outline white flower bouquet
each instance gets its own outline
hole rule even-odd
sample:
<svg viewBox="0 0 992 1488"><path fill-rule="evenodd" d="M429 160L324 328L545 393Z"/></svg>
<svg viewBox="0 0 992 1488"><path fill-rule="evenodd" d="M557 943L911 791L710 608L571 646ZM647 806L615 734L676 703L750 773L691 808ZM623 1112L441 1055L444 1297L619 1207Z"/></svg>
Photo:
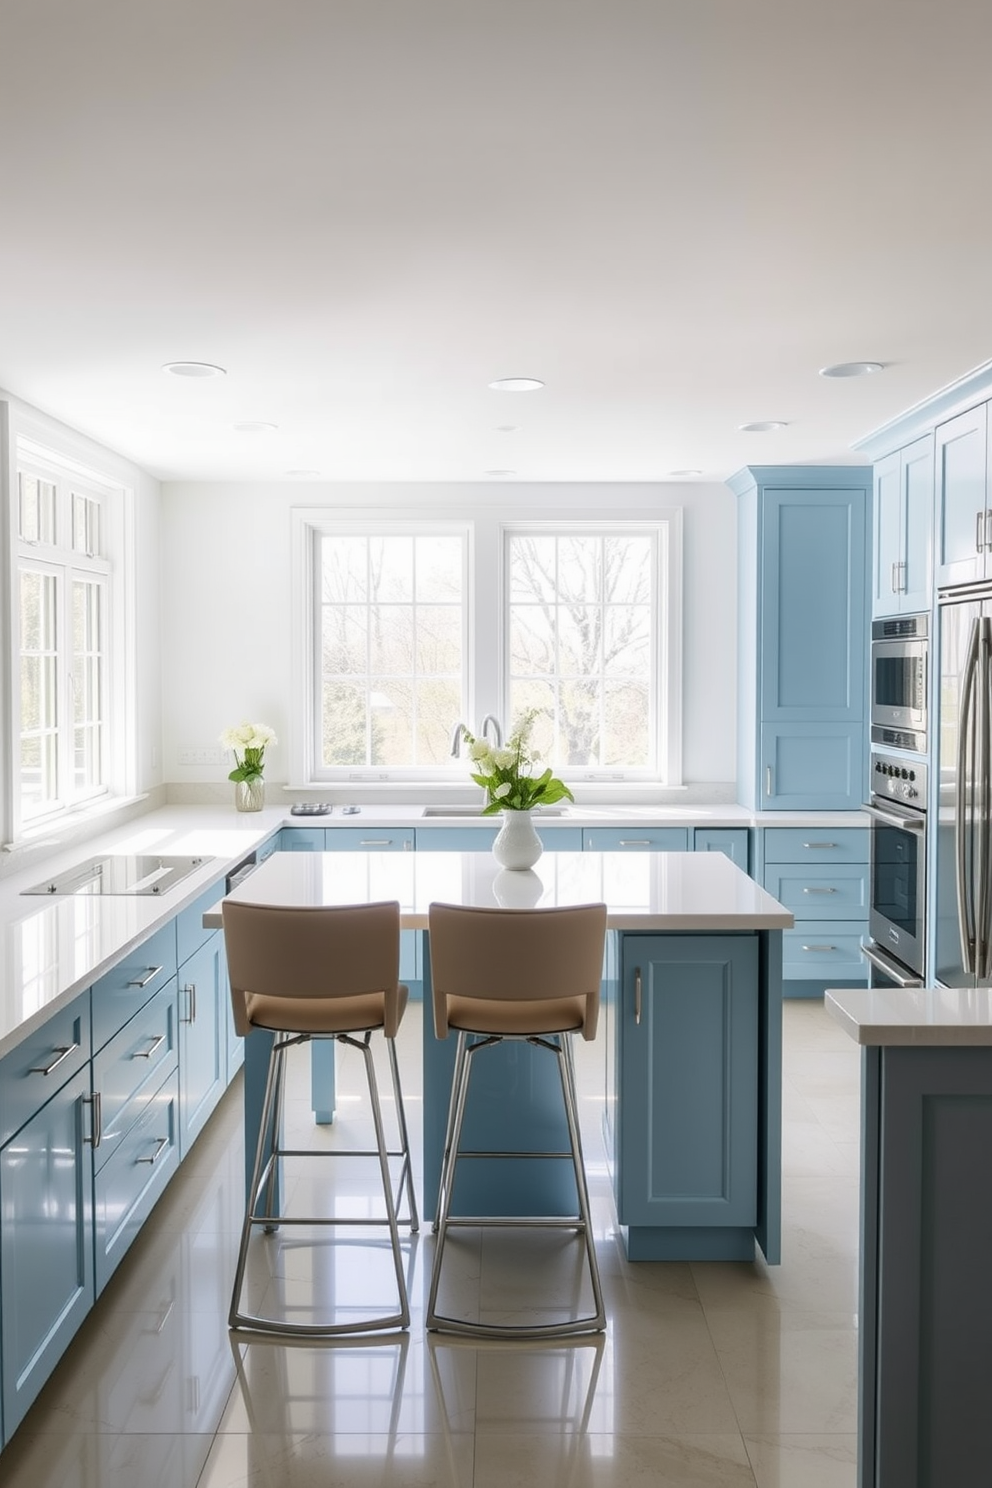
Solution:
<svg viewBox="0 0 992 1488"><path fill-rule="evenodd" d="M220 745L234 753L236 768L230 772L228 778L235 782L250 782L262 779L266 746L279 743L273 729L263 724L243 723L235 727L224 730L219 737Z"/></svg>
<svg viewBox="0 0 992 1488"><path fill-rule="evenodd" d="M507 810L529 810L539 805L551 804L563 799L574 801L573 793L561 780L554 777L550 767L537 776L528 773L537 760L530 748L530 735L537 712L536 708L524 714L514 727L504 747L492 748L485 740L479 740L466 731L464 736L468 745L468 753L476 768L471 778L487 791L487 803L481 814L488 815Z"/></svg>

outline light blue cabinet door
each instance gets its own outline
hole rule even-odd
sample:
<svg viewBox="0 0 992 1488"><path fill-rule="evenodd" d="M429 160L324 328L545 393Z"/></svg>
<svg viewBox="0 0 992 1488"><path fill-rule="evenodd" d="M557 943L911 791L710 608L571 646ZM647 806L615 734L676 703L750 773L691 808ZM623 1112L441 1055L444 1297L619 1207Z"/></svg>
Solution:
<svg viewBox="0 0 992 1488"><path fill-rule="evenodd" d="M750 831L746 828L695 828L693 836L694 852L711 851L722 852L727 856L745 873L750 872Z"/></svg>
<svg viewBox="0 0 992 1488"><path fill-rule="evenodd" d="M180 968L178 996L180 1039L180 1157L184 1159L227 1086L226 1042L228 993L222 933L212 932L208 941Z"/></svg>
<svg viewBox="0 0 992 1488"><path fill-rule="evenodd" d="M867 618L864 600L866 552L865 492L843 489L769 490L764 491L762 560L764 567L758 664L761 678L761 715L764 722L862 723L864 712Z"/></svg>
<svg viewBox="0 0 992 1488"><path fill-rule="evenodd" d="M111 1158L94 1177L95 1293L100 1294L179 1165L179 1103L178 1072L175 1066L141 1106Z"/></svg>
<svg viewBox="0 0 992 1488"><path fill-rule="evenodd" d="M678 852L687 851L689 847L688 829L632 826L628 828L583 828L582 841L584 850L609 852L628 851L661 851Z"/></svg>
<svg viewBox="0 0 992 1488"><path fill-rule="evenodd" d="M621 1010L618 1018L619 1088L623 1093L617 1111L617 1209L622 1226L750 1227L757 1217L759 961L757 936L623 936Z"/></svg>
<svg viewBox="0 0 992 1488"><path fill-rule="evenodd" d="M279 850L283 852L306 852L323 851L325 847L325 830L321 828L293 828L282 828L279 841Z"/></svg>
<svg viewBox="0 0 992 1488"><path fill-rule="evenodd" d="M975 582L985 577L987 570L987 556L992 524L987 514L990 503L988 488L988 428L987 405L981 405L937 427L935 454L937 506L936 579L939 587Z"/></svg>
<svg viewBox="0 0 992 1488"><path fill-rule="evenodd" d="M874 482L872 574L872 611L875 616L888 616L900 613L901 582L901 565L904 556L903 546L902 498L900 468L900 451L895 452L874 465Z"/></svg>
<svg viewBox="0 0 992 1488"><path fill-rule="evenodd" d="M90 1094L89 1064L65 1084L0 1152L0 1337L2 1341L4 1434L9 1440L93 1303L92 1184L89 1138L90 1108L82 1103Z"/></svg>
<svg viewBox="0 0 992 1488"><path fill-rule="evenodd" d="M378 827L371 825L363 827L326 829L324 836L324 850L333 851L379 852L384 851L413 851L417 842L414 828Z"/></svg>
<svg viewBox="0 0 992 1488"><path fill-rule="evenodd" d="M829 810L854 810L864 801L867 760L863 723L796 723L765 724L760 731L762 770L760 784L760 805L762 809Z"/></svg>
<svg viewBox="0 0 992 1488"><path fill-rule="evenodd" d="M900 613L914 613L928 611L931 605L934 510L934 437L931 433L902 452L900 467L903 531L903 569Z"/></svg>

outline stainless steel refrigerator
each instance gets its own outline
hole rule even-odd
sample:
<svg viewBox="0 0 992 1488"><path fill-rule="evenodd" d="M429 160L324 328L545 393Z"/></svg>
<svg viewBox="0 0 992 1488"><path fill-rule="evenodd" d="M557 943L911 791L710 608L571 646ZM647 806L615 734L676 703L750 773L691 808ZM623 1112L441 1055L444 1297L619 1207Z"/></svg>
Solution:
<svg viewBox="0 0 992 1488"><path fill-rule="evenodd" d="M963 987L992 984L992 585L939 596L936 701L937 718L938 806L936 814L934 964L935 979L944 986Z"/></svg>

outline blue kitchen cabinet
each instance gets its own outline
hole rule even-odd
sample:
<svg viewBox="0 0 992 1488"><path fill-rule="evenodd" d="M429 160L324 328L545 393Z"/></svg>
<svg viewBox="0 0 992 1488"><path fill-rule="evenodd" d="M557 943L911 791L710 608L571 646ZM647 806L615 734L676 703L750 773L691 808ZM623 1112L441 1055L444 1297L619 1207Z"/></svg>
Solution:
<svg viewBox="0 0 992 1488"><path fill-rule="evenodd" d="M609 852L632 851L654 851L683 852L689 850L689 834L686 828L642 827L636 824L625 828L584 828L582 834L582 845L584 850Z"/></svg>
<svg viewBox="0 0 992 1488"><path fill-rule="evenodd" d="M291 827L282 829L279 835L279 852L306 852L323 851L325 847L325 832L323 828L308 828Z"/></svg>
<svg viewBox="0 0 992 1488"><path fill-rule="evenodd" d="M223 885L213 885L176 917L178 980L179 1060L179 1158L184 1158L226 1089L228 1081L227 1044L230 1000L222 931L203 928L203 913L223 896Z"/></svg>
<svg viewBox="0 0 992 1488"><path fill-rule="evenodd" d="M801 828L765 828L761 834L761 866L759 877L765 889L795 914L795 927L783 933L783 989L785 997L822 997L826 988L866 984L867 970L860 948L868 932L869 895L869 828L805 827Z"/></svg>
<svg viewBox="0 0 992 1488"><path fill-rule="evenodd" d="M936 533L936 583L939 588L982 581L992 570L988 557L992 544L992 499L989 488L990 477L988 404L982 404L938 426L935 438Z"/></svg>
<svg viewBox="0 0 992 1488"><path fill-rule="evenodd" d="M932 540L934 501L934 437L930 433L904 449L897 450L875 465L872 562L872 613L876 618L929 611L931 598Z"/></svg>
<svg viewBox="0 0 992 1488"><path fill-rule="evenodd" d="M416 846L416 832L414 828L368 826L359 827L336 827L327 829L324 834L323 850L332 851L374 852L397 851L413 852Z"/></svg>
<svg viewBox="0 0 992 1488"><path fill-rule="evenodd" d="M867 753L866 678L868 607L869 514L872 473L869 467L747 467L728 482L739 498L738 737L738 787L741 803L754 810L846 810L862 804Z"/></svg>
<svg viewBox="0 0 992 1488"><path fill-rule="evenodd" d="M707 851L723 852L745 873L750 873L750 831L746 828L695 828L693 834L693 848L694 852Z"/></svg>
<svg viewBox="0 0 992 1488"><path fill-rule="evenodd" d="M620 997L616 1017L616 1083L624 1099L607 1103L615 1112L614 1182L619 1222L624 1231L629 1259L752 1259L759 1216L759 939L757 935L624 935L622 939Z"/></svg>
<svg viewBox="0 0 992 1488"><path fill-rule="evenodd" d="M95 1300L92 1233L92 1177L89 1145L93 1134L89 1061L62 1085L0 1150L0 1335L3 1381L3 1432L8 1442ZM0 1078L7 1078L5 1059ZM85 1038L89 1044L88 1015Z"/></svg>

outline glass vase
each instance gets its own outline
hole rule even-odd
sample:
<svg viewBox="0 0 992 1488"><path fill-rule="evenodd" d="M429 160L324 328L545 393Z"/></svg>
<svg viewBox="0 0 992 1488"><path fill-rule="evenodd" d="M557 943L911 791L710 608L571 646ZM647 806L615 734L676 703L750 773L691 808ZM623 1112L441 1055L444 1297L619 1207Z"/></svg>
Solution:
<svg viewBox="0 0 992 1488"><path fill-rule="evenodd" d="M543 845L533 825L530 810L506 810L503 814L503 825L492 846L493 856L503 869L516 870L530 869L543 853Z"/></svg>
<svg viewBox="0 0 992 1488"><path fill-rule="evenodd" d="M257 777L253 779L235 782L235 801L236 809L240 812L252 812L261 810L265 803L265 785L263 777Z"/></svg>

